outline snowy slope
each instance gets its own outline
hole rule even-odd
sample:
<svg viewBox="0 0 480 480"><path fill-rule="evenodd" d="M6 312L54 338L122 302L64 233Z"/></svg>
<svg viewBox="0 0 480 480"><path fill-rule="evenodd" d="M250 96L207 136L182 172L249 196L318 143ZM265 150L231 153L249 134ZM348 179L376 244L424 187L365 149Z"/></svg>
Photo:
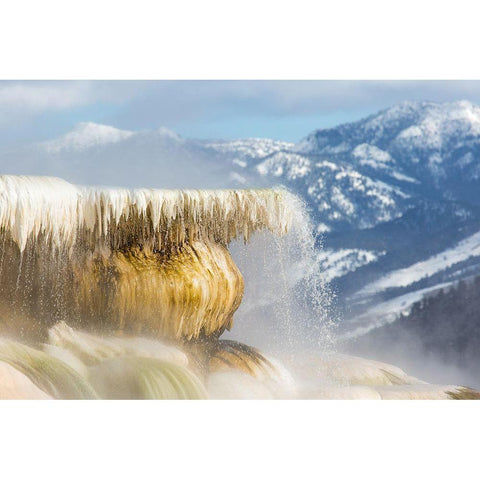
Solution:
<svg viewBox="0 0 480 480"><path fill-rule="evenodd" d="M386 252L376 252L359 249L341 249L337 250L329 249L323 249L316 255L325 279L328 282L335 278L341 277L356 270L361 267L377 260L379 256L383 255Z"/></svg>
<svg viewBox="0 0 480 480"><path fill-rule="evenodd" d="M448 287L453 283L442 283L440 284L411 292L380 303L370 308L365 312L351 319L346 320L342 330L345 332L341 336L342 339L348 339L358 337L366 334L374 329L393 322L402 314L408 314L412 306L427 295Z"/></svg>
<svg viewBox="0 0 480 480"><path fill-rule="evenodd" d="M390 288L406 287L424 278L429 277L435 274L467 259L473 257L480 256L480 231L463 240L453 247L448 249L425 260L414 264L408 267L394 271L376 281L369 284L357 292L356 296L359 297L371 295L383 290Z"/></svg>

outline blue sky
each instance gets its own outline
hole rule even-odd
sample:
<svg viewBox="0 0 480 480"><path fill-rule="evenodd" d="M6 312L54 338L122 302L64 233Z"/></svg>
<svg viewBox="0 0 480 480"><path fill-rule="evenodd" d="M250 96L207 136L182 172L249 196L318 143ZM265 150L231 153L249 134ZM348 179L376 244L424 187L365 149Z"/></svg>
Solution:
<svg viewBox="0 0 480 480"><path fill-rule="evenodd" d="M266 137L297 142L314 129L328 127L357 119L404 100L452 101L466 99L480 104L480 81L243 81L0 81L0 143L2 147L56 137L70 130L79 122L91 121L131 130L150 130L165 126L185 137L200 138L225 138Z"/></svg>

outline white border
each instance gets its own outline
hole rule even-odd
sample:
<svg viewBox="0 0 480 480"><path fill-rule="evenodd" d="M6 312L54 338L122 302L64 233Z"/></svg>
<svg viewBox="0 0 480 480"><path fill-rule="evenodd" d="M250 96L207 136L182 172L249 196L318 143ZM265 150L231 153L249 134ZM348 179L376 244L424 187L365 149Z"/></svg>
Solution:
<svg viewBox="0 0 480 480"><path fill-rule="evenodd" d="M330 2L318 0L275 1L245 0L241 2L228 2L224 0L177 0L173 1L141 0L134 2L107 0L84 0L80 2L67 2L63 0L18 0L3 3L0 19L0 78L21 79L186 79L460 79L480 79L480 64L478 60L478 18L475 1L459 0L455 2L423 0L386 1L382 0L337 0Z"/></svg>
<svg viewBox="0 0 480 480"><path fill-rule="evenodd" d="M409 401L257 401L141 402L99 401L93 402L57 401L25 402L4 402L0 404L0 419L2 427L0 442L2 478L94 479L205 478L262 479L290 478L367 479L472 478L478 470L478 443L476 439L480 424L476 402Z"/></svg>

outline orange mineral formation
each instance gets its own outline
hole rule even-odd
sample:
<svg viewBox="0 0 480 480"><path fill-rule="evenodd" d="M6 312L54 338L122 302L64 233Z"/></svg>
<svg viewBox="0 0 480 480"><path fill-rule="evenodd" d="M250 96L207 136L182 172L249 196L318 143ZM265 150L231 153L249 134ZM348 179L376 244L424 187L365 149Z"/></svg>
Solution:
<svg viewBox="0 0 480 480"><path fill-rule="evenodd" d="M265 229L281 236L288 231L294 215L289 201L293 196L282 190L169 190L78 187L56 178L44 177L0 176L0 317L2 332L28 339L45 339L49 327L62 320L73 327L98 332L144 335L185 341L210 336L217 337L232 325L233 315L242 300L244 286L243 279L228 250L228 243L239 236L247 240L256 231Z"/></svg>

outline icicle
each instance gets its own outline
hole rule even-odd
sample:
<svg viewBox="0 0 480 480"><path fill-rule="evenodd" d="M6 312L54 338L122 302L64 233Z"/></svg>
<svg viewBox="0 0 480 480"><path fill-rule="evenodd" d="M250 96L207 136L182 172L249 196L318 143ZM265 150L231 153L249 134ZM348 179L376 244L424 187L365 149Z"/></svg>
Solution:
<svg viewBox="0 0 480 480"><path fill-rule="evenodd" d="M195 232L198 240L215 240L225 245L242 233L247 240L255 230L267 229L278 235L283 235L292 223L295 213L295 197L284 190L276 189L242 190L169 190L139 189L135 190L108 188L78 187L57 178L0 175L0 228L9 233L22 252L25 248L29 239L42 237L56 247L70 248L78 241L91 238L94 245L103 240L110 240L115 246L122 247L122 237L133 228L151 230L152 237L158 238L162 232L174 244L181 244L188 240L191 232Z"/></svg>

